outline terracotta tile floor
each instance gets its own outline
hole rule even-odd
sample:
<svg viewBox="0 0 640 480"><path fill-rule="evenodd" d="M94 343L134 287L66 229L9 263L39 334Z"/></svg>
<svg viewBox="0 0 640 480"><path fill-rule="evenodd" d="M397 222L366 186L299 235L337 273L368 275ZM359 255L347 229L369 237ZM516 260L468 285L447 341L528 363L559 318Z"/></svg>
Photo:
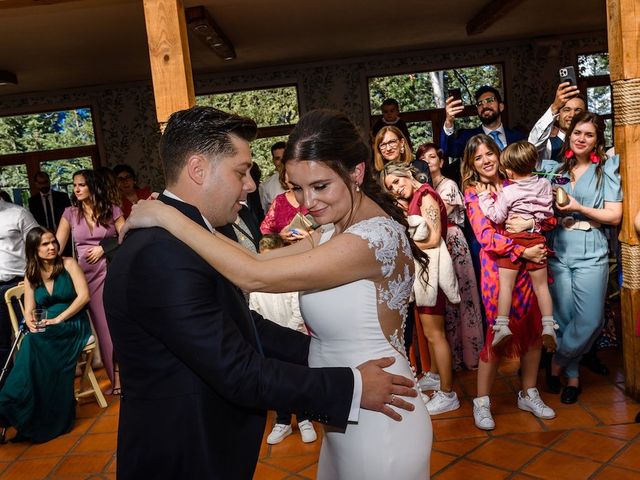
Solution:
<svg viewBox="0 0 640 480"><path fill-rule="evenodd" d="M617 350L599 354L611 370L611 375L603 377L586 372L583 377L584 391L576 405L568 406L561 404L558 396L543 393L543 398L559 413L555 420L542 421L516 408L517 376L518 362L512 362L501 367L493 402L497 429L491 432L480 431L473 426L471 401L475 392L475 372L464 372L456 375L456 389L461 397L462 409L432 419L434 435L431 469L432 478L441 480L448 479L610 479L622 480L640 478L640 424L633 423L640 405L625 396L620 354ZM78 419L72 432L45 444L15 443L0 445L0 480L63 479L115 479L115 449L119 402L117 397L108 397L109 407L103 410L94 403L87 403L78 407ZM271 480L315 479L320 441L304 445L296 431L279 445L269 446L264 442L254 479ZM105 386L104 372L99 372Z"/></svg>

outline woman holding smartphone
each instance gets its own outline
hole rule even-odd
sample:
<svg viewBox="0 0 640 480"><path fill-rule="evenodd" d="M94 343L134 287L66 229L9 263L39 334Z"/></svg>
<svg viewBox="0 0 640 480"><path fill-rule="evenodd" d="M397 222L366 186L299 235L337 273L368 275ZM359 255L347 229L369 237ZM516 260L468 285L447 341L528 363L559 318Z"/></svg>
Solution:
<svg viewBox="0 0 640 480"><path fill-rule="evenodd" d="M74 377L78 357L91 335L91 330L85 308L89 300L89 289L83 273L76 261L72 258L61 257L58 243L53 232L43 227L36 227L28 232L25 244L27 262L24 286L25 322L29 330L22 341L15 363L0 394L0 423L3 427L14 426L18 432L18 436L36 442L45 442L70 431L75 419ZM44 311L42 323L36 325L33 313L36 308Z"/></svg>

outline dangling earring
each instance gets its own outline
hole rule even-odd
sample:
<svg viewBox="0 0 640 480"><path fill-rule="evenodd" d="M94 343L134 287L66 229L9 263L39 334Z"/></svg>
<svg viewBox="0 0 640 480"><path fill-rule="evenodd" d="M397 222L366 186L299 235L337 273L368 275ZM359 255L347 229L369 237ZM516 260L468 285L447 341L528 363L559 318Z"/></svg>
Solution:
<svg viewBox="0 0 640 480"><path fill-rule="evenodd" d="M564 156L566 159L570 159L574 157L575 153L571 149L567 149L564 154Z"/></svg>
<svg viewBox="0 0 640 480"><path fill-rule="evenodd" d="M600 161L601 160L599 156L596 154L595 150L592 150L590 153L589 157L591 162L594 164L598 164Z"/></svg>
<svg viewBox="0 0 640 480"><path fill-rule="evenodd" d="M360 192L360 185L358 184L356 184L356 192Z"/></svg>
<svg viewBox="0 0 640 480"><path fill-rule="evenodd" d="M402 145L400 149L400 153L403 154L404 154L405 150L404 145Z"/></svg>

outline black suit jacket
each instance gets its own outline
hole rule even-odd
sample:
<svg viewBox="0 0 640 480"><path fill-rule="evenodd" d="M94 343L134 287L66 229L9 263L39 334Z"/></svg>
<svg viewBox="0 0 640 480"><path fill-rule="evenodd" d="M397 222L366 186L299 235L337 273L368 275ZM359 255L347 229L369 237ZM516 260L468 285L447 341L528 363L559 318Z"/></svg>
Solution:
<svg viewBox="0 0 640 480"><path fill-rule="evenodd" d="M56 225L59 225L63 213L65 208L71 206L69 198L66 193L53 190L51 190L54 216ZM39 225L47 226L45 213L40 193L38 193L29 198L28 203L29 209L32 214Z"/></svg>
<svg viewBox="0 0 640 480"><path fill-rule="evenodd" d="M450 136L445 133L443 128L440 135L440 146L445 156L453 158L461 158L463 154L466 144L470 138L478 134L483 134L484 132L481 125L472 129L460 129ZM527 135L523 133L503 127L505 135L507 141L507 145L520 140L527 140Z"/></svg>
<svg viewBox="0 0 640 480"><path fill-rule="evenodd" d="M109 267L104 291L105 309L120 369L123 392L120 410L117 475L119 480L157 479L252 479L264 429L267 409L306 413L313 419L344 428L347 422L353 389L353 375L349 368L308 369L306 365L309 337L271 323L248 309L240 291L184 244L163 229L152 228L133 231L116 253ZM203 227L205 223L196 208L161 195L160 200L172 205Z"/></svg>

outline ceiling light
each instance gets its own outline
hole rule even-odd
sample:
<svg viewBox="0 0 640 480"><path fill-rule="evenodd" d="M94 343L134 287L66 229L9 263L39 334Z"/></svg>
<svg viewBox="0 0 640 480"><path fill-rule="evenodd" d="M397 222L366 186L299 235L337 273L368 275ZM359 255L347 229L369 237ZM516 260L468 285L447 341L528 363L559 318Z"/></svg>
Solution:
<svg viewBox="0 0 640 480"><path fill-rule="evenodd" d="M13 73L8 71L4 71L0 70L0 86L13 85L17 85L17 78L16 74Z"/></svg>
<svg viewBox="0 0 640 480"><path fill-rule="evenodd" d="M217 55L226 61L232 60L236 58L234 47L229 40L203 6L198 6L185 9L185 16L188 27L197 35L199 39Z"/></svg>

